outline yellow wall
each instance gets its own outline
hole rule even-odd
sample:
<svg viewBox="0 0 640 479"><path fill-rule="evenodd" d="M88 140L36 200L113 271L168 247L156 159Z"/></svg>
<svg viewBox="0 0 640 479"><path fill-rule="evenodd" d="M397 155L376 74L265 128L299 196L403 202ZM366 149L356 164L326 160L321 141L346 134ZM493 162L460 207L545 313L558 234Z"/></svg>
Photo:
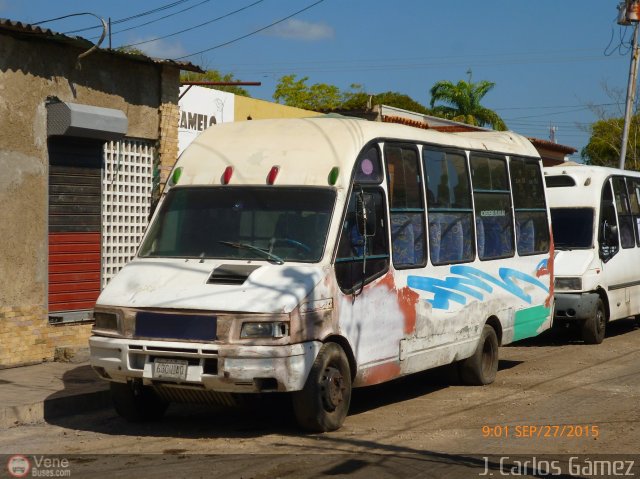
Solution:
<svg viewBox="0 0 640 479"><path fill-rule="evenodd" d="M249 98L237 95L234 100L235 104L234 115L234 121L244 121L250 118L254 120L263 119L288 118L301 118L306 117L321 116L321 113L288 106L257 99Z"/></svg>

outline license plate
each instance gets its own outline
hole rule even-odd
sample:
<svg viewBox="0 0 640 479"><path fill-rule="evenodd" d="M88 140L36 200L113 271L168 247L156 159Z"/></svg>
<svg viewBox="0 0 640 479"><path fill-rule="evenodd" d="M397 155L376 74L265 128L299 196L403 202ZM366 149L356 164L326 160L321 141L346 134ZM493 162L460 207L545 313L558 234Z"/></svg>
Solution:
<svg viewBox="0 0 640 479"><path fill-rule="evenodd" d="M188 365L188 361L175 359L161 358L156 358L154 362L153 375L153 379L163 379L186 380Z"/></svg>

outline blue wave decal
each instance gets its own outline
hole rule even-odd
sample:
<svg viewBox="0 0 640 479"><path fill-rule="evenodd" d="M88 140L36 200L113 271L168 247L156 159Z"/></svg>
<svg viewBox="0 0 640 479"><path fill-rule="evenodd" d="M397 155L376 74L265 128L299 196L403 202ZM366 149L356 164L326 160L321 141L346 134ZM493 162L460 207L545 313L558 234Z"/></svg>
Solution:
<svg viewBox="0 0 640 479"><path fill-rule="evenodd" d="M450 276L444 279L415 276L408 276L407 283L409 287L433 293L433 298L427 300L436 309L449 309L451 300L464 306L467 302L467 295L481 301L485 294L493 292L493 285L502 289L530 304L532 300L530 295L525 292L514 280L518 280L532 284L548 293L548 287L533 276L511 268L502 267L498 271L499 278L494 277L487 273L476 268L464 265L455 265L450 267L450 273L458 276Z"/></svg>

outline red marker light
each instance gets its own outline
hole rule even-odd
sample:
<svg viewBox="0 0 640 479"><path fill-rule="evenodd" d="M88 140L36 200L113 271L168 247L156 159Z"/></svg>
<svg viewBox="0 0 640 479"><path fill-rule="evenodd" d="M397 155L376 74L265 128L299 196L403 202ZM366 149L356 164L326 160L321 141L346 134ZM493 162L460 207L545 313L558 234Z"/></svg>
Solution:
<svg viewBox="0 0 640 479"><path fill-rule="evenodd" d="M267 183L272 186L275 182L279 172L279 166L273 166L270 171L267 178Z"/></svg>
<svg viewBox="0 0 640 479"><path fill-rule="evenodd" d="M229 184L233 174L233 167L231 166L227 166L223 173L222 182L225 185Z"/></svg>

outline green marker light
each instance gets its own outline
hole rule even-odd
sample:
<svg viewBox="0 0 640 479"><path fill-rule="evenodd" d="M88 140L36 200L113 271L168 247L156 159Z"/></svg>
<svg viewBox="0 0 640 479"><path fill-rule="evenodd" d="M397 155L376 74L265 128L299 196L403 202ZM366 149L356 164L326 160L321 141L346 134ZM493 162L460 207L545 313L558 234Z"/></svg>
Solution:
<svg viewBox="0 0 640 479"><path fill-rule="evenodd" d="M339 174L340 169L337 166L332 168L329 174L328 180L330 185L334 186L336 184Z"/></svg>

